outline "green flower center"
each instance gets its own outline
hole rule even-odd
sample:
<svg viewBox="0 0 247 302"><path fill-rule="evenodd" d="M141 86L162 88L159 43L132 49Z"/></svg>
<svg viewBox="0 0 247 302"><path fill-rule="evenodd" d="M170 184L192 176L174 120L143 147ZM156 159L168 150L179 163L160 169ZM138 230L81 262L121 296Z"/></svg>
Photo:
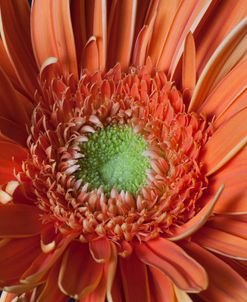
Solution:
<svg viewBox="0 0 247 302"><path fill-rule="evenodd" d="M146 183L146 170L151 167L148 158L143 155L143 153L147 148L147 144L142 136L134 133L132 128L128 126L114 125L100 130L90 135L86 143L81 144L81 151L84 156L79 162L80 166L80 170L77 174L77 177L82 179L84 183L89 183L94 188L99 188L101 185L106 193L110 192L112 188L131 192L132 194L136 194L141 187Z"/></svg>

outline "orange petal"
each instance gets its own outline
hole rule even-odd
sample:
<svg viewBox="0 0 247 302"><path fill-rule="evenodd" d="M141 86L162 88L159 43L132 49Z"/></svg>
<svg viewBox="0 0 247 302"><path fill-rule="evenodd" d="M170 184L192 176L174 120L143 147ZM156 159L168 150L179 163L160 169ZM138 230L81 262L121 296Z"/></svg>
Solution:
<svg viewBox="0 0 247 302"><path fill-rule="evenodd" d="M99 55L99 66L100 70L104 70L105 68L106 63L107 45L107 22L106 18L107 14L107 4L106 0L95 0L94 3L93 25L93 30L92 35L96 37L97 37L97 43Z"/></svg>
<svg viewBox="0 0 247 302"><path fill-rule="evenodd" d="M119 258L119 263L121 274L125 299L126 302L133 302L137 301L150 302L151 300L150 293L149 284L146 265L140 261L133 251L131 255L125 258Z"/></svg>
<svg viewBox="0 0 247 302"><path fill-rule="evenodd" d="M208 141L205 146L202 150L202 155L203 161L206 165L207 169L207 174L208 176L214 173L218 170L224 165L232 158L246 145L247 141L247 135L246 137L247 129L247 122L246 124L247 116L247 107L239 112L218 129Z"/></svg>
<svg viewBox="0 0 247 302"><path fill-rule="evenodd" d="M136 0L129 0L127 1L116 1L116 4L112 10L111 10L109 18L113 19L112 20L112 24L108 33L109 37L108 46L108 68L113 67L116 63L120 63L122 70L128 69L131 55L134 35L135 23L136 16L137 2Z"/></svg>
<svg viewBox="0 0 247 302"><path fill-rule="evenodd" d="M247 213L247 206L246 202L247 190L247 177L246 173L247 165L247 148L244 148L227 164L214 175L209 178L209 183L208 190L204 192L205 196L207 199L214 195L218 187L221 183L225 183L225 187L219 200L216 204L214 208L214 213L235 214L240 214Z"/></svg>
<svg viewBox="0 0 247 302"><path fill-rule="evenodd" d="M32 236L36 234L40 233L42 225L40 218L40 212L37 207L30 206L26 205L16 204L9 204L0 206L0 237L23 237Z"/></svg>
<svg viewBox="0 0 247 302"><path fill-rule="evenodd" d="M4 43L12 62L19 80L26 92L32 99L34 93L38 86L37 79L38 69L33 55L31 43L30 30L30 9L28 1L8 1L0 0L1 12L1 35Z"/></svg>
<svg viewBox="0 0 247 302"><path fill-rule="evenodd" d="M148 51L148 54L151 58L152 62L156 65L157 62L161 55L163 47L165 42L171 26L175 15L178 9L180 1L178 0L164 0L162 1L151 1L147 17L145 23L151 19L155 15L157 10L157 17L155 18L155 22L152 37Z"/></svg>
<svg viewBox="0 0 247 302"><path fill-rule="evenodd" d="M63 257L59 274L59 287L61 291L65 294L75 298L76 299L81 299L96 289L101 279L103 271L103 265L95 262L91 256L88 247L88 243L82 243L78 241L73 241L68 248Z"/></svg>
<svg viewBox="0 0 247 302"><path fill-rule="evenodd" d="M3 286L9 285L9 280L11 285L18 283L18 279L26 269L30 266L32 262L41 252L39 244L39 236L34 236L36 237L17 239L13 239L8 242L0 248L0 263L1 267L0 274L0 279Z"/></svg>
<svg viewBox="0 0 247 302"><path fill-rule="evenodd" d="M78 65L80 63L81 55L82 55L82 51L86 43L87 39L86 27L86 23L85 0L77 1L79 0L72 0L71 3L71 16L72 24L74 35L76 48Z"/></svg>
<svg viewBox="0 0 247 302"><path fill-rule="evenodd" d="M147 55L147 51L150 41L152 35L153 29L154 24L156 15L154 15L149 24L144 26L137 37L133 54L133 58L132 60L134 65L139 66L141 66L145 64L146 57Z"/></svg>
<svg viewBox="0 0 247 302"><path fill-rule="evenodd" d="M90 72L94 72L98 70L99 70L99 55L98 48L96 40L96 37L92 36L88 41L84 48L81 60L81 67L86 69Z"/></svg>
<svg viewBox="0 0 247 302"><path fill-rule="evenodd" d="M77 77L78 74L76 52L74 39L70 13L70 1L66 0L60 1L49 1L37 0L32 3L31 20L32 44L38 65L41 67L45 60L49 57L57 57L64 73L67 75L71 73ZM40 18L40 13L42 10L42 18ZM42 43L40 43L40 37L42 37Z"/></svg>
<svg viewBox="0 0 247 302"><path fill-rule="evenodd" d="M183 246L189 254L193 256L196 260L202 264L207 272L209 277L209 285L207 289L199 294L201 297L207 301L222 301L226 302L239 301L246 301L246 284L245 280L240 277L232 268L217 257L211 253L202 248L198 245L189 241L188 243L183 243Z"/></svg>
<svg viewBox="0 0 247 302"><path fill-rule="evenodd" d="M234 98L229 107L227 107L225 111L223 111L219 117L215 119L214 125L215 129L218 129L224 123L234 116L237 113L246 107L247 91L247 89L245 89L242 93Z"/></svg>
<svg viewBox="0 0 247 302"><path fill-rule="evenodd" d="M13 293L9 293L4 291L1 293L0 302L12 302L13 300L17 295Z"/></svg>
<svg viewBox="0 0 247 302"><path fill-rule="evenodd" d="M149 280L151 296L153 302L157 301L168 302L176 302L173 286L173 285L170 279L163 273L157 269L152 267L149 267L150 272L149 275Z"/></svg>
<svg viewBox="0 0 247 302"><path fill-rule="evenodd" d="M199 76L207 63L210 59L215 50L221 42L238 23L245 17L247 12L246 1L244 0L236 0L234 1L224 1L220 2L216 1L212 1L212 8L209 15L205 15L203 19L202 26L196 30L196 34L197 40L196 39L197 51L197 61L198 67L197 69Z"/></svg>
<svg viewBox="0 0 247 302"><path fill-rule="evenodd" d="M1 104L0 111L0 115L15 122L19 124L24 128L25 124L29 124L30 120L29 111L28 113L29 107L25 107L29 105L25 103L29 103L23 95L22 99L16 92L10 81L7 77L3 70L2 70L0 66L0 80L1 84L0 89L0 98Z"/></svg>
<svg viewBox="0 0 247 302"><path fill-rule="evenodd" d="M45 283L45 285L43 289L37 299L36 302L67 302L69 299L69 297L65 295L59 290L58 285L58 275L61 262L57 262L53 267L50 272Z"/></svg>
<svg viewBox="0 0 247 302"><path fill-rule="evenodd" d="M247 44L245 40L247 31L247 17L241 22L239 23L223 41L216 50L208 62L203 71L196 85L188 111L196 111L204 101L210 92L222 78L226 74L236 65L243 54L247 49ZM231 59L231 56L235 49L238 49L238 45L242 48L237 52L235 60ZM223 74L222 72L223 68L226 64L227 60L229 60L229 64L227 65L227 69L225 68ZM244 41L246 43L241 43Z"/></svg>
<svg viewBox="0 0 247 302"><path fill-rule="evenodd" d="M207 9L211 1L204 0L202 1L192 0L190 1L184 1L180 2L180 4L172 23L160 57L157 64L159 68L163 70L168 71L168 75L172 75L181 57L183 49L183 44L186 37L189 31L192 30L192 32L203 16Z"/></svg>
<svg viewBox="0 0 247 302"><path fill-rule="evenodd" d="M117 269L115 275L113 285L112 283L111 296L109 297L107 296L108 301L125 302L124 294L123 290L123 286L121 277L119 265Z"/></svg>
<svg viewBox="0 0 247 302"><path fill-rule="evenodd" d="M104 238L99 238L99 239L91 241L89 244L89 249L92 256L95 261L99 263L106 262L110 259L111 255L111 245L108 239Z"/></svg>
<svg viewBox="0 0 247 302"><path fill-rule="evenodd" d="M172 241L177 241L185 238L193 234L194 233L204 225L207 221L209 217L212 213L215 205L220 196L224 188L223 184L218 190L215 196L201 209L199 213L198 213L191 219L186 223L180 226L175 228L172 232L172 236L168 239Z"/></svg>
<svg viewBox="0 0 247 302"><path fill-rule="evenodd" d="M205 270L193 259L188 255L177 245L165 239L160 237L160 238L144 243L135 246L136 253L140 260L149 265L158 269L167 275L180 289L185 290L189 292L197 292L202 290L207 287L207 276Z"/></svg>
<svg viewBox="0 0 247 302"><path fill-rule="evenodd" d="M239 260L247 260L247 240L220 230L215 229L210 227L205 226L193 236L192 240L213 252Z"/></svg>
<svg viewBox="0 0 247 302"><path fill-rule="evenodd" d="M211 117L216 116L217 119L234 101L247 87L246 81L247 75L247 59L246 59L232 69L219 83L206 99L205 101L199 109L198 112L206 115Z"/></svg>
<svg viewBox="0 0 247 302"><path fill-rule="evenodd" d="M56 247L54 250L47 254L41 254L24 273L21 277L21 282L27 284L31 284L39 282L46 275L48 271L60 257L66 248L70 243L77 235L75 234L71 234L66 237L61 239L59 235L58 237Z"/></svg>
<svg viewBox="0 0 247 302"><path fill-rule="evenodd" d="M7 136L13 140L19 143L24 146L26 146L27 136L27 132L25 128L23 127L8 119L3 117L0 117L0 128L3 134Z"/></svg>
<svg viewBox="0 0 247 302"><path fill-rule="evenodd" d="M194 38L191 32L189 32L185 40L184 51L183 56L182 77L182 85L183 89L187 89L192 92L195 86L196 78L196 54Z"/></svg>

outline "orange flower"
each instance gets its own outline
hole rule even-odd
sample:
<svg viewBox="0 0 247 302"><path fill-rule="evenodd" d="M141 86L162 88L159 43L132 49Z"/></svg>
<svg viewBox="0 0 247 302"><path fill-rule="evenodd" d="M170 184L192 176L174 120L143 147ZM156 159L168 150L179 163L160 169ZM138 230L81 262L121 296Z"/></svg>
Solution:
<svg viewBox="0 0 247 302"><path fill-rule="evenodd" d="M247 257L246 228L247 215L246 198L247 179L246 174L247 93L246 89L247 67L247 11L246 0L152 0L103 0L34 0L30 11L27 0L0 0L1 18L0 69L0 287L4 290L0 302L20 301L55 302L66 301L71 297L81 302L133 302L167 302L205 301L246 302L246 261Z"/></svg>

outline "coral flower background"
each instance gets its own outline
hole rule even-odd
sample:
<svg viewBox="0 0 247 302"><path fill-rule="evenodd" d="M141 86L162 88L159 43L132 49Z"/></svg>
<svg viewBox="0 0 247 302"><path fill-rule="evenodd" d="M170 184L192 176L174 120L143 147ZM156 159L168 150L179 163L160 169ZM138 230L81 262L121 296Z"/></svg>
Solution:
<svg viewBox="0 0 247 302"><path fill-rule="evenodd" d="M68 301L71 297L81 302L182 302L197 301L220 302L247 302L247 296L247 231L247 147L247 0L241 0L66 0L33 0L31 7L26 0L0 0L1 20L0 65L0 287L3 291L0 302L22 301L53 302ZM148 175L149 183L136 198L128 192L119 192L113 188L109 196L100 190L89 190L75 176L80 153L78 148L92 132L108 125L110 121L126 123L144 135L151 144L154 136L166 152L166 158L162 157L155 146L148 153L152 168Z"/></svg>

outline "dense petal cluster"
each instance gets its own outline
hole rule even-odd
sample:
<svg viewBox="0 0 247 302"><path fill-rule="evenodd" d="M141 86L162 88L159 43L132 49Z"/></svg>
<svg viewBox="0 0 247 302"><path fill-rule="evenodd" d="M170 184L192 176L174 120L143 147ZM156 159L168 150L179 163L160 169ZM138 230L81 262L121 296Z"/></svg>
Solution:
<svg viewBox="0 0 247 302"><path fill-rule="evenodd" d="M0 263L1 302L67 302L71 297L80 302L195 302L246 302L247 286L246 282L247 238L246 232L247 160L247 92L246 88L247 70L247 11L246 0L223 1L219 0L89 0L33 0L30 8L27 0L0 0Z"/></svg>

